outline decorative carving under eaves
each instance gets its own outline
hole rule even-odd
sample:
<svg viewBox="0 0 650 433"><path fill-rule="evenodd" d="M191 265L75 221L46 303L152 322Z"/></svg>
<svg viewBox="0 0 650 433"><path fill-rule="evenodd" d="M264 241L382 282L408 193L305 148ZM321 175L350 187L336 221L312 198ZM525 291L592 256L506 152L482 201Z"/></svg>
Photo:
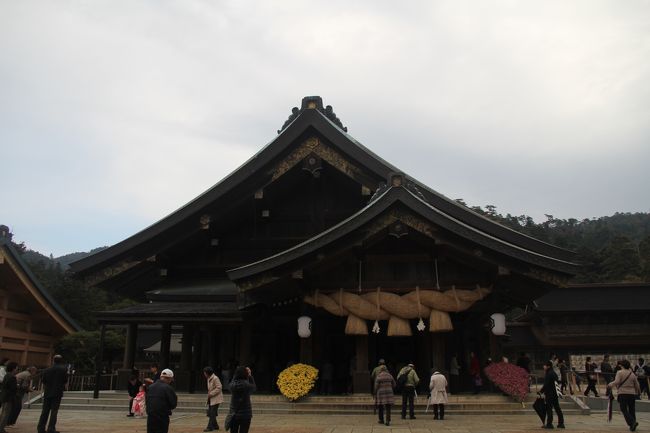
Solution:
<svg viewBox="0 0 650 433"><path fill-rule="evenodd" d="M391 211L377 219L367 228L367 235L371 236L392 225L398 223L400 223L417 231L428 237L435 239L434 234L436 228L430 223L409 213L396 209L392 209Z"/></svg>
<svg viewBox="0 0 650 433"><path fill-rule="evenodd" d="M262 274L262 275L239 283L237 284L240 292L244 292L270 283L278 280L280 278L278 277L266 274Z"/></svg>
<svg viewBox="0 0 650 433"><path fill-rule="evenodd" d="M360 168L350 162L341 154L320 140L316 137L310 137L303 142L293 151L278 163L270 170L271 182L276 180L302 161L308 160L310 156L315 156L326 162L354 180L369 188L375 188L369 182L367 176L364 176Z"/></svg>
<svg viewBox="0 0 650 433"><path fill-rule="evenodd" d="M96 286L107 280L111 279L119 274L132 268L143 262L141 261L122 261L114 266L106 268L96 273L90 275L84 278L84 282L87 287L91 287Z"/></svg>
<svg viewBox="0 0 650 433"><path fill-rule="evenodd" d="M524 275L531 278L549 283L558 287L566 287L569 281L569 277L564 275L560 275L555 273L551 273L540 269L532 268L525 272L524 271Z"/></svg>

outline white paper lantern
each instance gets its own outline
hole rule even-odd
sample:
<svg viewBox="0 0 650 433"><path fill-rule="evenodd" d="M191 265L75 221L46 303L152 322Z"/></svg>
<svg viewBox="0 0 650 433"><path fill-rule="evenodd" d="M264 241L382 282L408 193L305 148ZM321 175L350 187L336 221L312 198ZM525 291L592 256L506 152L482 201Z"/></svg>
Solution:
<svg viewBox="0 0 650 433"><path fill-rule="evenodd" d="M309 338L311 335L312 320L311 317L306 316L302 316L298 318L298 335L302 338Z"/></svg>
<svg viewBox="0 0 650 433"><path fill-rule="evenodd" d="M493 325L492 328L492 333L499 336L505 334L506 330L506 319L504 314L499 313L495 313L490 316Z"/></svg>

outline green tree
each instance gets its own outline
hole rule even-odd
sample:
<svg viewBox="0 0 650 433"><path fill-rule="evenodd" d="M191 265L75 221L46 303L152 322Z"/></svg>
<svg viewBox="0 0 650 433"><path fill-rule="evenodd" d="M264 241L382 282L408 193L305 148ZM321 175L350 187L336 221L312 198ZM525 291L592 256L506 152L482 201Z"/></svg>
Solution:
<svg viewBox="0 0 650 433"><path fill-rule="evenodd" d="M83 331L65 336L60 340L56 347L57 353L60 353L66 361L72 363L76 371L82 374L92 374L95 370L95 361L99 349L100 337L100 331ZM105 335L104 348L103 354L101 359L104 365L110 368L114 359L124 350L125 344L125 337L122 333L112 330L108 330Z"/></svg>

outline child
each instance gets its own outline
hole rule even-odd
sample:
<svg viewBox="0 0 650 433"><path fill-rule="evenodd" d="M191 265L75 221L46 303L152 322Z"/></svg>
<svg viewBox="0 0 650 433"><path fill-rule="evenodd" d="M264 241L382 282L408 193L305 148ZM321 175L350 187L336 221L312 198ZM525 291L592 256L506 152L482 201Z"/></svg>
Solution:
<svg viewBox="0 0 650 433"><path fill-rule="evenodd" d="M146 416L146 406L145 397L146 389L145 385L141 385L138 393L133 400L132 411L136 417L142 417Z"/></svg>

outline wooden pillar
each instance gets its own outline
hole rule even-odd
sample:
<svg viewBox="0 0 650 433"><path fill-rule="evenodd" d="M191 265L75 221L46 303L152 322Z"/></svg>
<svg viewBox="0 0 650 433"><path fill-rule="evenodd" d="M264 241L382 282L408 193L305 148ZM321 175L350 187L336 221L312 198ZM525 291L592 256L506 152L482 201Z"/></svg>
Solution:
<svg viewBox="0 0 650 433"><path fill-rule="evenodd" d="M104 348L105 334L106 328L105 324L101 324L100 339L98 351L96 355L95 364L96 373L95 374L95 382L93 394L93 399L98 399L99 397L100 386L102 365Z"/></svg>
<svg viewBox="0 0 650 433"><path fill-rule="evenodd" d="M356 336L355 340L356 354L356 361L355 370L353 376L353 393L368 393L371 391L370 384L370 373L368 369L368 335L363 335L361 336Z"/></svg>
<svg viewBox="0 0 650 433"><path fill-rule="evenodd" d="M240 337L239 342L240 346L239 355L239 365L247 365L251 362L250 355L250 351L252 340L252 323L246 320L241 324L240 333Z"/></svg>
<svg viewBox="0 0 650 433"><path fill-rule="evenodd" d="M432 368L433 368L442 373L445 369L445 333L431 333L430 339L431 345L431 356Z"/></svg>
<svg viewBox="0 0 650 433"><path fill-rule="evenodd" d="M180 369L186 371L190 371L192 368L192 350L194 329L193 325L189 324L184 324L182 334L182 344L180 364Z"/></svg>
<svg viewBox="0 0 650 433"><path fill-rule="evenodd" d="M160 356L160 368L162 369L169 368L170 358L171 327L171 324L166 323L162 325L161 333Z"/></svg>
<svg viewBox="0 0 650 433"><path fill-rule="evenodd" d="M215 326L211 325L208 332L208 363L207 365L211 366L215 371L219 362L217 356L217 349L218 345L217 338L217 332Z"/></svg>
<svg viewBox="0 0 650 433"><path fill-rule="evenodd" d="M137 323L132 323L127 325L126 341L125 346L124 356L123 360L122 369L133 369L134 365L136 346L138 327Z"/></svg>
<svg viewBox="0 0 650 433"><path fill-rule="evenodd" d="M202 331L199 325L194 329L193 336L193 342L194 354L192 358L191 373L189 387L189 392L194 393L197 388L197 379L199 372L203 369L201 356L202 352Z"/></svg>

